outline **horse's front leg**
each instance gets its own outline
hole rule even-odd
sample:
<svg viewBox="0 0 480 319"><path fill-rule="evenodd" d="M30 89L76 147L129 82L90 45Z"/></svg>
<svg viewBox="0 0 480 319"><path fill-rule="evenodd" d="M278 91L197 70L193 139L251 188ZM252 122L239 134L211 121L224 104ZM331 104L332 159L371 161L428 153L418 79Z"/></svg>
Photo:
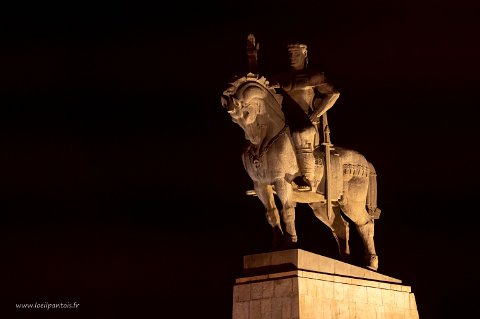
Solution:
<svg viewBox="0 0 480 319"><path fill-rule="evenodd" d="M273 190L271 185L257 182L254 182L255 191L258 197L264 206L266 210L266 217L268 222L272 228L273 233L272 248L273 249L281 248L282 241L283 237L283 233L280 219L278 210L275 203Z"/></svg>
<svg viewBox="0 0 480 319"><path fill-rule="evenodd" d="M284 179L277 179L274 183L275 190L279 199L280 199L282 206L282 216L285 227L286 234L285 234L287 241L287 246L294 247L297 242L297 237L295 225L295 207L296 203L292 200L293 190L292 185Z"/></svg>

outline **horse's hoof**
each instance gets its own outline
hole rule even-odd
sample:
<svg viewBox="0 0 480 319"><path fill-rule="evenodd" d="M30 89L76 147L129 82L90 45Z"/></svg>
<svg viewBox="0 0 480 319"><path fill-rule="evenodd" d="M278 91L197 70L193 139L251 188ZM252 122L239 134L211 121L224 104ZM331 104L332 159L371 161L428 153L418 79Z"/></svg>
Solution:
<svg viewBox="0 0 480 319"><path fill-rule="evenodd" d="M366 259L367 263L366 268L371 269L369 270L377 271L378 267L378 256L376 255L370 255L366 257L367 261Z"/></svg>

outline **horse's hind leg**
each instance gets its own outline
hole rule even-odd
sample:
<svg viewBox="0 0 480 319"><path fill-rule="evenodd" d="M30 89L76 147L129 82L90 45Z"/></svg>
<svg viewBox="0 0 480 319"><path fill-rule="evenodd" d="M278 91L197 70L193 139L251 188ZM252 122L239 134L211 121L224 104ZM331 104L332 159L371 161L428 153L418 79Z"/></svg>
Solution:
<svg viewBox="0 0 480 319"><path fill-rule="evenodd" d="M283 241L283 233L281 225L279 213L275 203L273 191L271 185L254 182L255 191L258 197L264 206L266 210L266 217L268 222L272 228L273 234L272 245L272 249L276 249L280 247Z"/></svg>
<svg viewBox="0 0 480 319"><path fill-rule="evenodd" d="M341 202L341 209L352 221L356 226L358 232L362 240L365 250L365 255L366 267L373 270L378 270L378 257L376 254L374 240L374 221L366 209L366 194L368 187L368 180L360 177L354 177L346 184L345 195Z"/></svg>
<svg viewBox="0 0 480 319"><path fill-rule="evenodd" d="M365 249L365 259L366 267L373 270L378 270L378 258L377 254L375 250L374 233L374 223L373 219L367 211L365 207L365 202L354 202L350 201L346 206L341 208L349 218L354 222L361 239L362 239L363 245Z"/></svg>
<svg viewBox="0 0 480 319"><path fill-rule="evenodd" d="M372 217L368 213L364 208L365 214L369 215L366 223L362 225L356 225L358 233L361 237L365 247L365 257L366 267L376 271L378 268L378 257L376 254L374 242L374 221Z"/></svg>
<svg viewBox="0 0 480 319"><path fill-rule="evenodd" d="M350 255L349 242L349 225L347 221L343 218L340 212L340 207L336 206L333 207L333 215L330 220L327 217L327 211L325 203L310 203L309 205L312 209L316 217L331 229L333 235L337 243L339 251L340 258L347 261Z"/></svg>

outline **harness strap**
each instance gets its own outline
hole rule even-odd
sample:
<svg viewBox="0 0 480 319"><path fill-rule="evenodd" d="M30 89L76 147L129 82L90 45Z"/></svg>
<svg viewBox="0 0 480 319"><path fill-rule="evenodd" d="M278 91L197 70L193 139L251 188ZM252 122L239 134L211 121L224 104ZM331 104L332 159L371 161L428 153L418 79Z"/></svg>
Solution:
<svg viewBox="0 0 480 319"><path fill-rule="evenodd" d="M272 139L271 138L267 144L261 151L256 157L255 155L255 160L257 160L259 161L273 144L284 134L288 128L288 125L284 125L284 126Z"/></svg>

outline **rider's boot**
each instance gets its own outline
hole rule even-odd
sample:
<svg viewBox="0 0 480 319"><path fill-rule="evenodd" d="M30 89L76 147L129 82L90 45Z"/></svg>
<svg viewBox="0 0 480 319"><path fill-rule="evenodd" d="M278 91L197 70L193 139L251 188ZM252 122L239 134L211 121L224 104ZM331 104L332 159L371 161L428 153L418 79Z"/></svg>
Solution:
<svg viewBox="0 0 480 319"><path fill-rule="evenodd" d="M310 184L304 175L301 175L294 178L293 181L297 186L297 190L301 192L304 192L311 191L312 188Z"/></svg>
<svg viewBox="0 0 480 319"><path fill-rule="evenodd" d="M299 166L299 169L302 175L298 176L293 180L297 186L298 191L303 192L311 191L313 187L314 181L315 158L312 151L307 150L303 149L299 149L301 150L297 150L297 158Z"/></svg>
<svg viewBox="0 0 480 319"><path fill-rule="evenodd" d="M291 135L295 146L296 156L301 176L297 176L293 181L297 186L297 190L303 192L311 191L314 185L315 158L313 152L313 147L315 135L315 131L313 127L312 127L299 132L295 132Z"/></svg>

